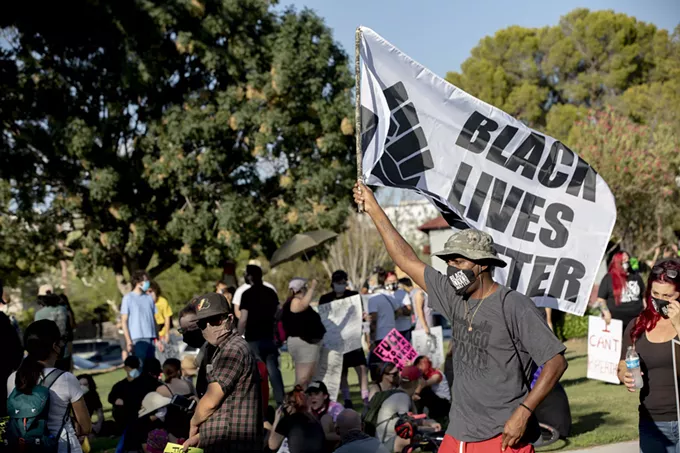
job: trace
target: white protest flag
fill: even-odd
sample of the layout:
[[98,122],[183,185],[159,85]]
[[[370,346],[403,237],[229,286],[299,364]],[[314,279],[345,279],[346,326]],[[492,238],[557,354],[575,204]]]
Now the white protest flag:
[[531,129],[502,111],[468,94],[435,75],[368,28],[361,27],[361,97],[363,176],[368,184],[409,189],[420,193],[433,203],[452,227],[460,229],[472,227],[488,232],[494,239],[498,253],[509,265],[496,271],[496,280],[530,297],[555,298],[555,308],[579,315],[584,313],[596,275],[616,219],[615,201],[605,181],[584,161],[567,147],[554,139]]

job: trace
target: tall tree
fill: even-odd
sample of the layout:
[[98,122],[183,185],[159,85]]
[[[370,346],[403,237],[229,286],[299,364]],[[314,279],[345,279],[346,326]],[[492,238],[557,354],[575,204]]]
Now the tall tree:
[[617,220],[613,236],[627,250],[643,258],[650,258],[655,248],[664,244],[672,244],[677,241],[674,230],[680,227],[680,142],[678,134],[670,124],[661,123],[655,126],[637,124],[630,119],[617,113],[610,107],[602,111],[591,111],[583,121],[579,121],[571,131],[569,142],[605,179],[616,198]]
[[0,19],[0,26],[9,46],[0,56],[2,97],[11,100],[12,112],[1,111],[0,176],[10,185],[12,215],[37,226],[49,217],[53,229],[47,241],[68,246],[49,250],[54,261],[70,254],[79,268],[112,267],[121,282],[124,272],[149,267],[154,276],[176,264],[216,266],[243,248],[266,253],[295,232],[310,228],[340,228],[346,215],[352,178],[351,78],[345,53],[337,46],[324,22],[310,11],[276,13],[268,0],[175,0],[160,2],[74,0],[63,4],[47,3],[39,16],[26,1],[15,3]]
[[[462,73],[453,72],[447,73],[447,80],[469,93],[502,109],[533,127],[565,140],[576,120],[584,117],[590,108],[599,109],[614,101],[632,87],[663,87],[670,94],[677,83],[680,64],[680,36],[677,29],[673,37],[666,31],[631,17],[611,11],[590,12],[586,9],[577,9],[561,18],[557,26],[538,28],[526,28],[515,26],[498,31],[493,37],[485,37],[472,51],[472,55],[462,65]],[[648,91],[637,92],[637,104],[648,102],[652,97],[641,95],[654,93]],[[676,116],[680,112],[680,106],[671,104]]]
[[375,266],[383,265],[390,260],[380,236],[372,223],[365,216],[352,212],[347,221],[346,229],[332,245],[327,256],[322,263],[329,277],[335,270],[343,270],[347,272],[351,282],[358,288],[368,279]]

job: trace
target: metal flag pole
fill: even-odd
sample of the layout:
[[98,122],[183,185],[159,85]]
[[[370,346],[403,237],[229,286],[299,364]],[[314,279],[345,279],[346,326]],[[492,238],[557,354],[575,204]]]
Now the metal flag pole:
[[[361,83],[360,64],[360,54],[361,32],[360,27],[357,27],[355,34],[355,130],[356,148],[357,170],[357,181],[364,183],[363,182],[363,175],[362,162],[363,158],[362,151],[361,116],[361,92],[360,87]],[[358,212],[362,213],[364,209],[363,203],[358,205]]]

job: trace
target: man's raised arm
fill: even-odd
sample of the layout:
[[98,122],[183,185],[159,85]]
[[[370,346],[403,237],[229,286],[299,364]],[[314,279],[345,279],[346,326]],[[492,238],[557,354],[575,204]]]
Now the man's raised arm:
[[395,228],[383,210],[378,203],[371,189],[359,182],[354,186],[354,197],[356,204],[364,204],[364,211],[370,216],[374,223],[385,244],[387,250],[394,263],[425,291],[427,291],[424,276],[424,271],[426,266],[417,256],[414,250],[404,239]]

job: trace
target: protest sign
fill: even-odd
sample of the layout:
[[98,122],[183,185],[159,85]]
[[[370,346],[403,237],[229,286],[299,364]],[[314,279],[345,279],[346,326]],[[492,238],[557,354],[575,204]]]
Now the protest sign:
[[415,330],[412,334],[412,339],[413,349],[420,355],[425,355],[429,357],[434,368],[440,368],[444,366],[445,355],[443,339],[443,332],[441,326],[430,328],[431,335],[427,335],[424,330]]
[[367,184],[414,190],[431,201],[450,225],[457,229],[474,228],[485,231],[492,236],[501,259],[508,263],[507,268],[496,268],[495,279],[529,297],[547,296],[556,298],[560,310],[580,315],[585,311],[596,274],[616,219],[615,199],[605,182],[592,167],[566,146],[553,138],[533,130],[520,121],[453,86],[416,62],[370,29],[361,26],[361,69],[360,102],[363,177]]
[[315,381],[321,381],[325,383],[328,390],[330,399],[333,401],[337,401],[337,396],[339,391],[343,361],[343,353],[323,347],[321,350],[319,360],[317,364],[315,375],[313,379]]
[[411,345],[396,329],[392,329],[373,351],[376,355],[386,362],[391,362],[395,364],[400,371],[408,364],[412,362],[417,358],[418,354]]
[[360,295],[356,295],[348,298],[340,299],[329,303],[318,305],[318,312],[326,330],[323,340],[323,347],[343,353],[355,350],[361,348],[362,320],[362,301]]
[[623,324],[620,320],[613,319],[608,327],[602,318],[594,316],[589,316],[588,331],[588,351],[587,378],[592,379],[600,380],[611,383],[618,384],[617,369],[621,356]]
[[[182,445],[177,444],[168,442],[170,443],[167,443],[165,449],[164,448],[164,453],[185,453],[184,449],[183,449]],[[187,453],[203,453],[204,451],[203,449],[194,447],[190,447],[187,451]]]

